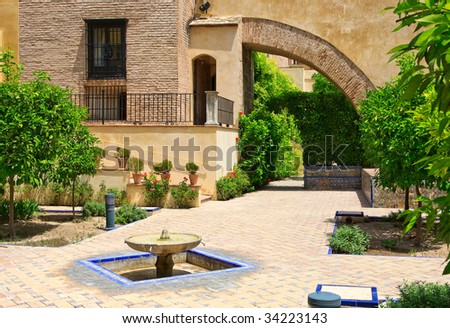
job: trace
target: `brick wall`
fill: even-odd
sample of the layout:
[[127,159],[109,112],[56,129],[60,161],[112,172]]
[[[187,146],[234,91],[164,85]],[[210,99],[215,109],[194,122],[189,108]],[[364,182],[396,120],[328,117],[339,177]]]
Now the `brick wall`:
[[358,105],[359,99],[363,99],[367,90],[374,89],[374,86],[364,73],[341,52],[331,44],[320,38],[308,32],[279,22],[256,18],[243,18],[243,44],[253,50],[271,53],[284,56],[289,55],[290,58],[300,61],[314,68],[319,71],[341,88],[354,105]]
[[[87,73],[86,56],[86,25],[83,19],[127,18],[128,22],[126,35],[127,41],[127,81],[114,81],[115,84],[126,85],[128,93],[175,92],[186,92],[188,85],[188,69],[185,65],[189,62],[188,53],[188,32],[186,26],[192,15],[190,0],[142,0],[138,1],[116,0],[105,1],[93,0],[63,1],[53,0],[21,0],[19,12],[21,61],[26,67],[26,76],[30,77],[32,71],[43,70],[49,73],[56,84],[73,88],[76,93],[81,92],[86,84]],[[90,85],[106,83],[102,81],[89,81]]]

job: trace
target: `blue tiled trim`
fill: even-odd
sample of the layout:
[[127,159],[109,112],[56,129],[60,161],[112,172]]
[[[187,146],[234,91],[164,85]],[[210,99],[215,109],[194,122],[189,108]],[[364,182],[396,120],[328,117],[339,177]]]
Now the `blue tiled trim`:
[[376,287],[356,286],[348,285],[326,284],[318,284],[316,288],[316,292],[320,292],[321,291],[323,286],[351,287],[370,288],[371,288],[371,292],[372,298],[371,300],[363,300],[349,299],[345,299],[341,298],[341,305],[347,306],[358,307],[378,307],[379,301],[378,297],[377,288]]
[[185,275],[155,279],[138,281],[136,282],[132,281],[121,276],[108,269],[102,267],[98,263],[113,262],[111,261],[152,257],[156,255],[146,253],[104,258],[97,258],[82,260],[77,260],[76,262],[105,277],[123,286],[127,287],[146,284],[163,283],[161,282],[183,279],[214,275],[240,271],[256,268],[255,266],[245,262],[229,259],[219,255],[202,250],[190,250],[186,252],[208,257],[220,262],[234,266],[233,268]]

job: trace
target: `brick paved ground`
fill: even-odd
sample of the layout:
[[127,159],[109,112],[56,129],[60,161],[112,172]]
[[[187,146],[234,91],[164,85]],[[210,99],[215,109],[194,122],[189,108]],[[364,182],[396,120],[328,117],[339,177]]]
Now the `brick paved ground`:
[[[306,191],[300,188],[301,182],[290,180],[271,184],[269,189],[248,194],[241,198],[225,202],[207,202],[199,208],[187,210],[165,210],[147,219],[116,230],[99,235],[76,244],[60,248],[44,248],[16,246],[0,246],[0,307],[221,307],[307,307],[307,295],[314,290],[317,284],[346,284],[378,287],[380,296],[396,296],[396,286],[405,280],[449,281],[448,277],[441,277],[443,259],[423,258],[327,255],[327,236],[333,229],[333,217],[336,210],[361,210],[372,215],[387,213],[386,209],[363,208],[360,194],[355,192],[317,191]],[[123,287],[78,264],[75,260],[133,253],[123,242],[125,238],[135,234],[159,233],[164,225],[171,231],[196,233],[202,235],[205,244],[198,247],[208,251],[255,265],[255,269],[227,274],[218,274],[200,278],[180,279],[153,284],[130,287]]]

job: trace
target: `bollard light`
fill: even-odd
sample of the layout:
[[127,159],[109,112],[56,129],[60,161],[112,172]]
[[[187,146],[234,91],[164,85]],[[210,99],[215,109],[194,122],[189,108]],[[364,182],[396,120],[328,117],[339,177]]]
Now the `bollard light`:
[[115,229],[115,195],[113,194],[106,194],[105,197],[106,217],[106,226],[105,230],[107,231]]

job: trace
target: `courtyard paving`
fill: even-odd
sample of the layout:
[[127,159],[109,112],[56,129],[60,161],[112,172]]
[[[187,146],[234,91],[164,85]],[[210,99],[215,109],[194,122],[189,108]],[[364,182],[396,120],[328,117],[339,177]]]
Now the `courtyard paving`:
[[[359,210],[371,215],[387,214],[390,210],[367,208],[360,192],[304,191],[301,181],[288,180],[272,183],[267,189],[247,194],[243,197],[225,202],[206,202],[199,208],[187,210],[164,209],[145,220],[85,240],[79,243],[59,248],[12,246],[0,246],[0,307],[28,307],[32,308],[49,307],[108,307],[212,307],[219,308],[242,307],[307,307],[307,294],[314,291],[317,284],[340,284],[378,287],[379,297],[396,296],[397,286],[405,280],[449,281],[449,277],[442,277],[443,259],[369,256],[328,255],[327,237],[332,232],[334,224],[333,218],[336,210]],[[186,279],[178,279],[138,286],[124,287],[86,268],[75,261],[96,257],[116,256],[134,253],[124,243],[124,239],[135,234],[160,233],[164,226],[173,232],[186,232],[200,234],[205,242],[198,248],[220,255],[255,265],[253,269]]]

